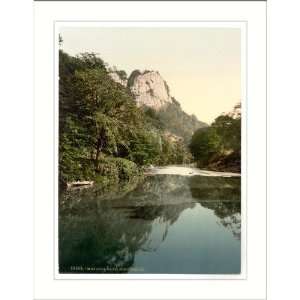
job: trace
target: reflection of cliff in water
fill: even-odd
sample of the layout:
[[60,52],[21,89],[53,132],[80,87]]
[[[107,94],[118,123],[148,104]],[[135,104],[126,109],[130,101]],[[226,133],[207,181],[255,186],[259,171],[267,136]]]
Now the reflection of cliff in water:
[[[60,195],[59,228],[59,244],[60,272],[67,273],[126,273],[134,265],[136,251],[156,251],[167,237],[170,228],[178,219],[184,210],[195,207],[198,202],[204,207],[212,209],[222,225],[230,229],[237,236],[232,227],[234,215],[237,223],[240,212],[240,200],[239,179],[233,178],[202,177],[198,176],[190,177],[174,175],[157,175],[146,177],[143,182],[132,182],[107,189],[96,188],[68,191]],[[74,270],[72,266],[78,266]]]

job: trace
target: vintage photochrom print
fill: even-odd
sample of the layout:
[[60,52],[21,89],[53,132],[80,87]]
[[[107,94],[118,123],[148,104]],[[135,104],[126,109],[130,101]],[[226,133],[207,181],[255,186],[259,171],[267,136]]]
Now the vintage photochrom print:
[[245,214],[244,168],[246,159],[244,118],[246,114],[245,41],[246,28],[241,22],[58,22],[56,26],[57,110],[57,195],[57,261],[59,274],[145,274],[217,275],[228,276],[241,275],[245,266],[245,253],[244,249],[246,221]]

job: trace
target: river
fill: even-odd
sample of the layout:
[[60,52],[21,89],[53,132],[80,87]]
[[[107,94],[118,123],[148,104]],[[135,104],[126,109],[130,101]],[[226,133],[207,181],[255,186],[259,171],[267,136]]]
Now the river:
[[238,174],[206,171],[186,166],[169,166],[150,169],[144,179],[104,189],[96,186],[92,188],[67,191],[60,194],[59,205],[59,273],[113,273],[154,274],[240,274],[241,264],[241,179]]

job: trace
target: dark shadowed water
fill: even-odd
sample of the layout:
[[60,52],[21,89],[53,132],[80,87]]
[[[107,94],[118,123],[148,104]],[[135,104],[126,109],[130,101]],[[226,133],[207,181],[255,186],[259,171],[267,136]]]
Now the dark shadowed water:
[[151,175],[138,182],[132,182],[104,190],[99,187],[64,192],[60,195],[59,216],[59,267],[60,273],[125,273],[180,274],[240,274],[241,258],[241,249],[240,236],[241,232],[240,177],[202,176],[189,176],[162,174]]

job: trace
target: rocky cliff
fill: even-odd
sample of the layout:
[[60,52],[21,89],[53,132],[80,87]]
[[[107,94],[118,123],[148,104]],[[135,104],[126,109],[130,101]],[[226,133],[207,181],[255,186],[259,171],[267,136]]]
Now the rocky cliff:
[[152,110],[151,115],[155,115],[160,121],[164,130],[178,139],[183,138],[186,143],[188,143],[195,130],[199,128],[208,126],[203,122],[199,121],[194,115],[189,115],[183,111],[179,102],[173,97],[171,95],[169,87],[167,83],[157,71],[142,71],[136,70],[131,73],[128,79],[127,87],[130,89],[136,100],[138,106],[143,106],[147,111]]
[[128,81],[128,86],[132,92],[135,97],[138,106],[142,106],[144,105],[153,109],[157,111],[159,110],[167,104],[172,102],[172,98],[170,95],[169,88],[167,84],[160,74],[156,71],[147,71],[141,72],[137,70],[133,71]]
[[198,120],[195,115],[189,115],[183,111],[179,102],[173,97],[171,95],[169,87],[167,83],[163,78],[158,71],[150,71],[148,70],[144,71],[136,70],[132,72],[128,79],[127,78],[124,71],[119,71],[115,70],[109,73],[112,79],[121,84],[128,87],[136,101],[137,105],[144,108],[145,112],[150,116],[152,120],[156,120],[159,124],[159,127],[165,131],[167,135],[171,136],[171,138],[178,140],[184,140],[187,144],[196,129],[208,126],[205,123]]

